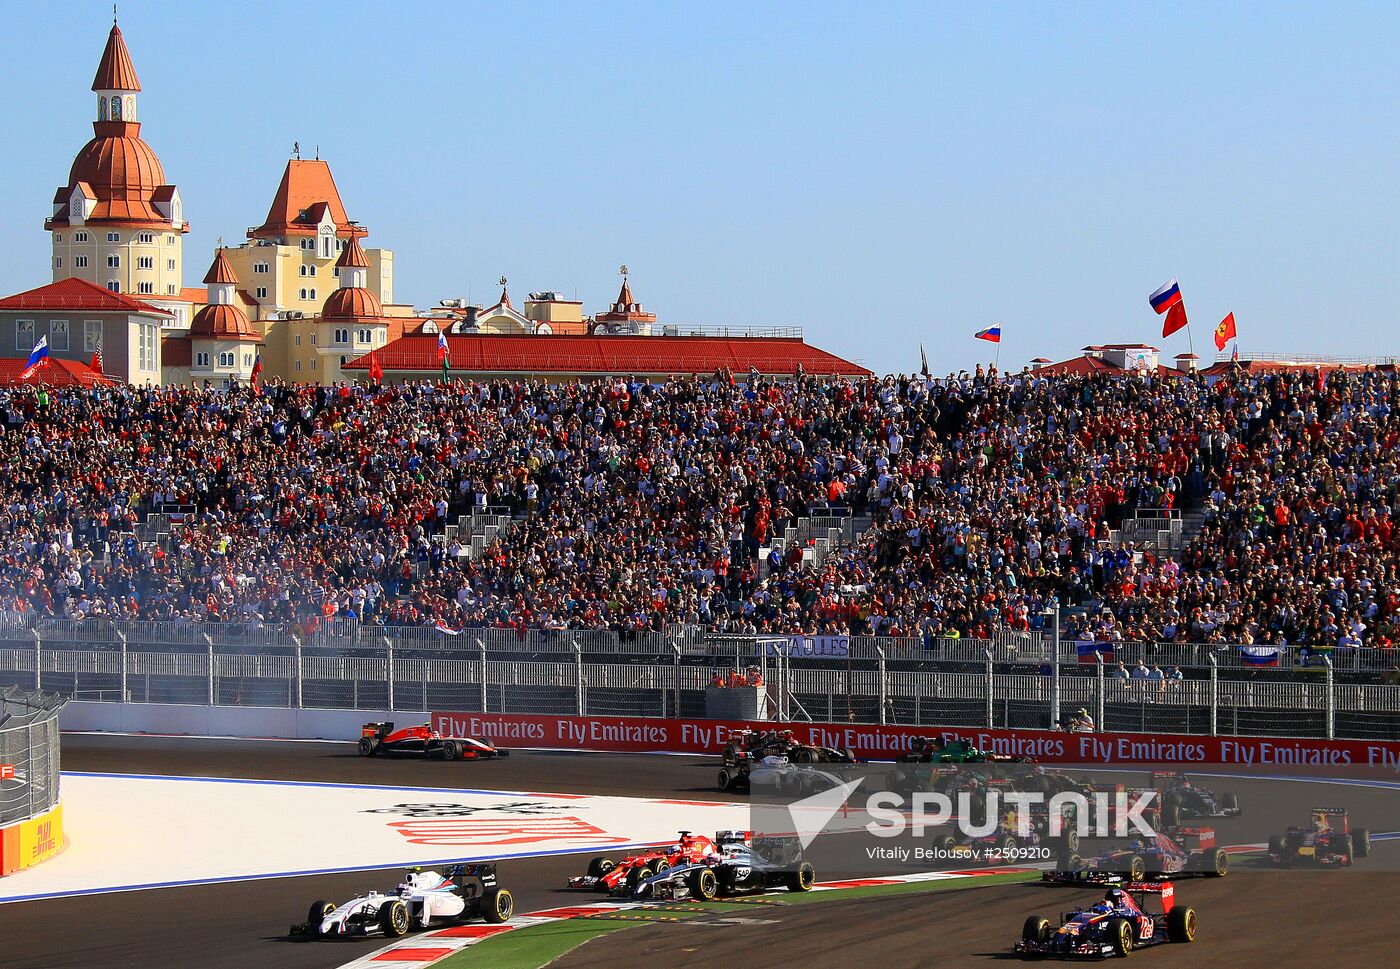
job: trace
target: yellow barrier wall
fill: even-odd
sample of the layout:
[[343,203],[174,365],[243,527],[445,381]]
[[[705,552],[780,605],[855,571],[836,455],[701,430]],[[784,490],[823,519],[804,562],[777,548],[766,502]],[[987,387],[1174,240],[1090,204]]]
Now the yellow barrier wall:
[[44,814],[0,830],[0,875],[6,875],[45,861],[62,850],[64,843],[62,820],[62,805],[58,804]]

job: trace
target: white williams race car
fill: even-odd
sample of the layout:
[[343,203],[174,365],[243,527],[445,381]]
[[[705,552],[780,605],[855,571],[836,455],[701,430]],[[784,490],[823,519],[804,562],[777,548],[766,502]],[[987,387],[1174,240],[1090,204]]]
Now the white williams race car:
[[495,862],[454,866],[441,873],[431,870],[411,869],[391,894],[372,892],[354,898],[338,906],[331,901],[317,900],[309,909],[307,921],[291,927],[290,935],[310,938],[359,937],[381,933],[392,938],[433,926],[453,924],[479,916],[489,923],[503,923],[513,915],[513,899],[509,891],[497,885]]

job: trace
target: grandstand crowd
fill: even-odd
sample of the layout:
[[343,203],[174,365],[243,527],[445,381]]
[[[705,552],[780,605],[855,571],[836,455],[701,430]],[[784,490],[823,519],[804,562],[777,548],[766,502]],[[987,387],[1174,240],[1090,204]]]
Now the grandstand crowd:
[[[1389,370],[1225,374],[1221,377],[1004,375],[979,370],[934,380],[902,375],[854,382],[716,375],[659,382],[618,379],[567,383],[447,381],[384,386],[60,390],[23,386],[0,389],[0,611],[46,615],[318,624],[333,616],[377,624],[638,630],[691,621],[720,630],[978,637],[1037,625],[1052,602],[1066,608],[1068,639],[1391,646],[1397,623],[1397,374]],[[766,553],[771,537],[799,517],[833,506],[872,519],[868,532],[815,566],[796,553]],[[1110,544],[1109,534],[1138,509],[1200,509],[1206,523],[1177,556]],[[474,509],[508,505],[518,521],[475,558],[444,527]],[[191,510],[164,542],[142,540],[137,528],[150,512],[174,506]]]

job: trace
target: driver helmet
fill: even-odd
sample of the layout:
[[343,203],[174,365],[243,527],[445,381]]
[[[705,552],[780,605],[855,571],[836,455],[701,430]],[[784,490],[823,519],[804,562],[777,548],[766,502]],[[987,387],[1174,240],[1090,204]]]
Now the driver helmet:
[[1106,892],[1104,902],[1113,908],[1121,908],[1126,905],[1128,896],[1121,888],[1111,888]]

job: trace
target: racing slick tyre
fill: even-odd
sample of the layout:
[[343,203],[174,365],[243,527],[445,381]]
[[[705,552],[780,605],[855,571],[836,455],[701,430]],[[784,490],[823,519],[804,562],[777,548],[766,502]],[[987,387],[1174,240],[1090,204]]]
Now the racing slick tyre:
[[1060,855],[1057,861],[1058,870],[1068,872],[1078,872],[1083,866],[1082,857],[1078,854],[1073,852]]
[[733,767],[737,761],[737,757],[738,745],[734,742],[730,742],[724,748],[722,754],[722,761],[726,767]]
[[735,779],[727,768],[723,768],[718,771],[717,782],[720,790],[726,792],[732,790],[735,785]]
[[639,866],[628,871],[626,878],[626,885],[629,891],[635,892],[638,886],[644,881],[651,878],[655,873],[649,866]]
[[654,874],[660,874],[669,870],[672,866],[666,859],[659,859],[654,866]]
[[803,861],[795,872],[785,873],[784,882],[786,888],[789,892],[800,893],[810,892],[815,883],[815,871],[812,863]]
[[396,898],[385,903],[378,909],[378,919],[379,925],[386,937],[398,938],[406,935],[409,930],[410,919],[406,903],[401,899]]
[[814,763],[817,759],[815,752],[807,748],[800,747],[795,749],[791,758],[794,763]]
[[310,935],[318,937],[321,935],[321,925],[325,917],[337,907],[333,902],[325,900],[318,900],[309,907],[307,918],[307,927]]
[[1201,857],[1201,871],[1207,877],[1223,877],[1228,874],[1230,865],[1229,854],[1224,848],[1217,848],[1212,855]]
[[1137,882],[1144,880],[1146,873],[1146,864],[1144,859],[1138,855],[1131,856],[1122,872],[1130,881]]
[[373,738],[369,737],[361,737],[357,745],[358,753],[362,756],[373,756],[377,751],[377,744]]
[[1335,837],[1327,852],[1329,855],[1342,856],[1342,865],[1349,865],[1353,863],[1355,857],[1354,852],[1354,842],[1351,834],[1342,834]]
[[445,740],[442,746],[442,759],[445,761],[454,761],[460,759],[462,752],[461,744],[454,740]]
[[933,846],[936,852],[941,852],[943,857],[946,859],[957,846],[956,839],[951,835],[944,835],[934,839]]
[[493,924],[504,923],[510,919],[514,910],[514,904],[513,897],[509,890],[501,887],[496,887],[488,890],[483,894],[480,905],[480,911],[485,922]]
[[1112,949],[1115,955],[1125,957],[1131,953],[1134,947],[1135,935],[1132,924],[1128,919],[1115,918],[1108,921],[1105,929],[1104,940]]
[[1168,914],[1167,920],[1168,936],[1169,940],[1174,943],[1189,943],[1195,940],[1197,929],[1197,917],[1193,908],[1186,907],[1180,908],[1174,907]]
[[1032,916],[1027,918],[1023,926],[1022,941],[1034,943],[1044,943],[1050,940],[1053,930],[1049,919],[1037,916]]
[[1353,850],[1355,858],[1366,858],[1370,852],[1370,837],[1369,830],[1365,828],[1357,828],[1352,831]]
[[1180,799],[1174,795],[1167,795],[1163,800],[1160,813],[1160,822],[1162,827],[1171,828],[1179,825],[1181,817],[1181,806]]
[[1236,794],[1232,792],[1227,792],[1221,795],[1220,805],[1223,810],[1229,812],[1238,812],[1240,808],[1239,802]]
[[1062,853],[1071,854],[1076,853],[1080,845],[1080,838],[1078,830],[1074,828],[1070,828],[1062,832],[1059,838]]
[[1269,837],[1268,846],[1268,852],[1271,862],[1276,865],[1281,865],[1285,863],[1287,856],[1287,848],[1285,838],[1280,835],[1274,835]]
[[587,872],[587,876],[595,878],[601,878],[616,867],[615,862],[605,857],[594,857],[589,861]]
[[714,899],[718,893],[719,887],[718,881],[713,870],[708,868],[699,868],[687,875],[687,883],[693,898],[702,901],[709,901]]

